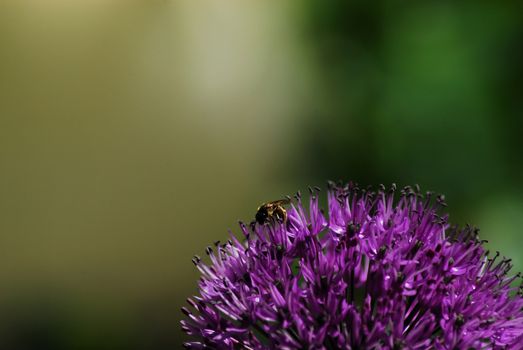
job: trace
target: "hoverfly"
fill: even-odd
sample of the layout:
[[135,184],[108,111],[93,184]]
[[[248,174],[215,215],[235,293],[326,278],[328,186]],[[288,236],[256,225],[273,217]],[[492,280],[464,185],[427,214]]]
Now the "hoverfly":
[[258,224],[262,225],[272,220],[285,223],[287,219],[287,212],[284,206],[290,204],[290,199],[283,199],[264,203],[258,208],[255,216],[255,220]]

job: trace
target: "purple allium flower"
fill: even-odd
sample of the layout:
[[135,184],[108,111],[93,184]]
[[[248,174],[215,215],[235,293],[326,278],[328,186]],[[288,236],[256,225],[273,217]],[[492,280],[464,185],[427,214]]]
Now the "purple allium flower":
[[316,349],[523,349],[523,304],[522,289],[512,287],[519,276],[508,277],[511,260],[489,257],[472,226],[461,229],[448,225],[447,215],[440,216],[438,212],[445,205],[443,196],[422,195],[418,187],[405,187],[398,196],[395,192],[395,185],[388,191],[382,185],[378,191],[364,190],[352,184],[341,185],[329,184],[327,217],[319,207],[317,191],[311,191],[309,210],[305,209],[299,194],[289,207],[286,222],[275,220],[266,224],[239,225],[246,240],[239,240],[232,234],[228,243],[207,249],[211,263],[207,266],[197,256],[193,261],[202,274],[199,284],[200,295],[187,300],[195,311],[182,308],[188,319],[182,321],[182,329],[196,340],[183,344],[188,349]]

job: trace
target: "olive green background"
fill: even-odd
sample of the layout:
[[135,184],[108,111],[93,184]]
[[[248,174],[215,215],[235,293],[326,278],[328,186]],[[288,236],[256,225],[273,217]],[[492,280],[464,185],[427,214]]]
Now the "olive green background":
[[179,330],[180,308],[195,289],[198,276],[189,259],[212,241],[227,239],[227,229],[235,230],[237,219],[250,220],[260,202],[276,199],[313,184],[323,186],[328,179],[354,180],[364,184],[418,184],[446,195],[452,222],[477,224],[492,249],[512,257],[518,271],[523,269],[522,237],[523,217],[523,64],[523,9],[520,1],[299,1],[187,0],[145,1],[75,0],[17,1],[5,0],[0,3],[0,349],[178,349],[183,338]]

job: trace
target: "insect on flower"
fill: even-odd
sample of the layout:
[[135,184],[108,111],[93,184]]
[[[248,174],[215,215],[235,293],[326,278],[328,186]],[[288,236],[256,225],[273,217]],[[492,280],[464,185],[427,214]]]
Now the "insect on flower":
[[287,212],[284,206],[290,204],[290,199],[283,199],[279,200],[263,203],[257,210],[255,217],[256,222],[261,225],[272,221],[276,221],[285,223],[287,219]]
[[511,260],[488,253],[474,226],[459,227],[449,222],[444,198],[408,185],[398,192],[396,186],[363,189],[355,184],[330,184],[327,193],[327,211],[321,210],[318,189],[312,189],[308,204],[297,194],[290,207],[290,198],[261,204],[251,226],[240,223],[241,239],[232,234],[226,244],[215,243],[216,251],[208,247],[209,264],[195,256],[193,262],[201,274],[198,284],[198,295],[187,299],[191,308],[181,308],[186,317],[181,323],[183,331],[192,338],[183,344],[187,349],[240,350],[333,350],[338,349],[403,350],[523,350],[523,285],[520,274],[511,275]]

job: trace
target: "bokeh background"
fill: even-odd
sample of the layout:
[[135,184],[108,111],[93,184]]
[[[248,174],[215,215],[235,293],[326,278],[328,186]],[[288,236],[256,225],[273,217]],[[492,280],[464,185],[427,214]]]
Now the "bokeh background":
[[178,349],[183,338],[178,326],[185,298],[194,292],[198,276],[189,259],[212,241],[226,239],[228,228],[234,230],[238,219],[250,220],[260,202],[275,199],[312,185],[324,185],[327,179],[355,180],[363,184],[418,184],[446,195],[452,222],[477,224],[490,247],[512,257],[517,270],[523,270],[522,233],[523,221],[523,10],[521,1],[433,1],[413,2],[323,1],[113,0],[5,0],[0,3],[0,349],[28,350],[93,349]]

